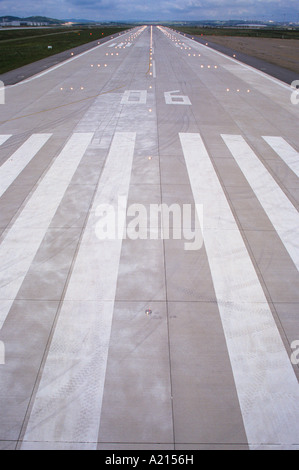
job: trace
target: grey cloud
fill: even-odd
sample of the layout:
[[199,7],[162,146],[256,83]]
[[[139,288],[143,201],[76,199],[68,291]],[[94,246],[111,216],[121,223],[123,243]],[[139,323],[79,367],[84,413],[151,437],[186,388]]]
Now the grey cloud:
[[299,21],[299,0],[244,0],[119,0],[45,0],[39,5],[33,0],[0,0],[2,14],[21,16],[40,15],[61,18],[73,17],[100,20],[116,20],[137,19],[151,20],[155,19],[168,20],[232,19],[262,19],[266,18],[278,20],[288,19],[294,21]]

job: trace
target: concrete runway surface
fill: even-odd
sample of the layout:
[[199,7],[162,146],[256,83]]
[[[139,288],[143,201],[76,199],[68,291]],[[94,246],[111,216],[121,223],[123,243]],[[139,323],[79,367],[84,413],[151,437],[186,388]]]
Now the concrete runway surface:
[[5,104],[0,104],[0,264],[0,450],[94,450],[299,449],[299,330],[298,307],[299,298],[298,195],[299,148],[297,92],[278,80],[166,28],[146,26],[135,29],[5,89]]

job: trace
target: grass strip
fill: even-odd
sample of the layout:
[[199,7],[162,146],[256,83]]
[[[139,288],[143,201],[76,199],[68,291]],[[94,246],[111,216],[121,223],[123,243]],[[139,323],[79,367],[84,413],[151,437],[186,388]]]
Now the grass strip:
[[16,30],[0,31],[0,74],[4,73],[53,55],[108,36],[117,34],[129,28],[130,26],[122,27],[96,27],[88,28],[64,29],[55,30],[50,29],[28,30]]

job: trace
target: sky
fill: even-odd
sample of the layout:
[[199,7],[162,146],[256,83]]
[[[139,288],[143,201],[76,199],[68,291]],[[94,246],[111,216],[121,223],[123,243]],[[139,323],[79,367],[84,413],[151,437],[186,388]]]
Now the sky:
[[33,0],[0,0],[0,16],[10,15],[22,17],[33,16],[45,16],[58,19],[74,18],[101,21],[114,21],[140,20],[146,21],[159,20],[163,21],[182,20],[194,21],[207,19],[214,20],[223,20],[234,19],[286,21],[299,22],[299,0],[293,0],[44,0],[40,2]]

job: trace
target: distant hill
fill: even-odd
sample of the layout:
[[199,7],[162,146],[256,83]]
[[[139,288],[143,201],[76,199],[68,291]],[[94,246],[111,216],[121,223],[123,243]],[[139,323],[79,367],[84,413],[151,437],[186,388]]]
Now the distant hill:
[[65,23],[65,21],[41,16],[34,16],[22,18],[14,16],[1,16],[0,19],[0,25],[1,23],[20,22],[27,22],[40,23],[57,24],[61,24]]
[[21,19],[13,16],[1,16],[0,18],[0,22],[5,22],[18,21]]
[[69,22],[83,24],[91,24],[96,23],[95,21],[83,19],[75,19],[71,18],[73,19],[64,19],[63,22]]
[[167,24],[173,26],[182,26],[214,28],[232,28],[256,26],[262,27],[267,26],[268,28],[272,28],[288,26],[293,26],[298,27],[299,23],[289,22],[288,21],[280,22],[268,20],[260,21],[262,20],[244,20],[238,19],[236,20],[207,20],[185,21],[179,21],[165,22],[162,24]]
[[47,23],[51,25],[68,23],[68,22],[80,24],[92,24],[96,23],[95,21],[83,19],[67,19],[59,20],[57,19],[40,16],[34,16],[22,18],[14,16],[1,16],[0,19],[0,24],[4,22],[5,23],[19,22],[40,23]]
[[33,17],[28,17],[23,19],[23,20],[33,22],[47,22],[50,24],[61,24],[65,22],[62,20],[55,19],[41,16],[31,16]]

